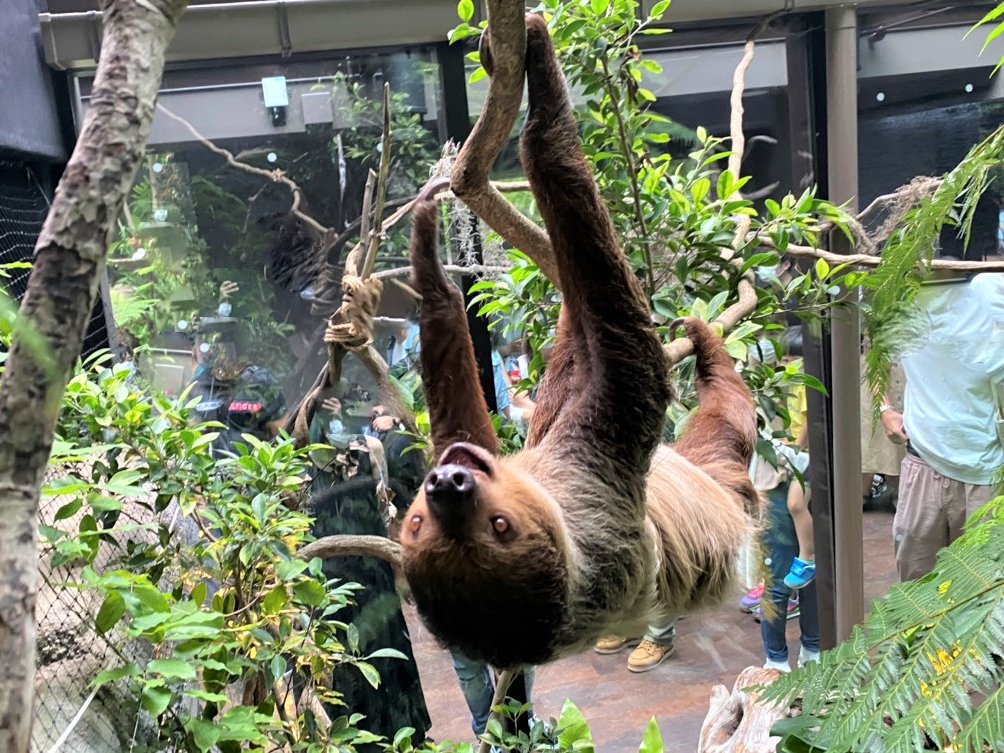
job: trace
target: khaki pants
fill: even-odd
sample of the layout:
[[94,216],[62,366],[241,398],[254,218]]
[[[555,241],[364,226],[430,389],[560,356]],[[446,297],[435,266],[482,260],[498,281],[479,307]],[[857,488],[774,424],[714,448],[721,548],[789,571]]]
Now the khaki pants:
[[994,497],[994,487],[969,484],[943,476],[918,457],[908,454],[902,460],[898,504],[893,526],[897,570],[901,581],[913,580],[927,574],[933,569],[938,551],[958,538],[968,517]]

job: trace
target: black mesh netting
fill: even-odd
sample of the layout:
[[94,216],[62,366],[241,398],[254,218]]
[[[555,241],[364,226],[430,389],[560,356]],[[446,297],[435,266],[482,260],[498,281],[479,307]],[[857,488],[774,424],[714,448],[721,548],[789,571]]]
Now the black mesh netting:
[[[125,649],[120,637],[100,638],[93,630],[93,616],[99,607],[87,593],[69,586],[80,579],[79,567],[52,568],[52,548],[42,543],[39,553],[40,580],[36,610],[38,651],[36,668],[36,715],[32,743],[33,752],[49,751],[84,709],[76,723],[74,739],[61,747],[67,753],[77,753],[84,742],[91,746],[87,750],[118,750],[121,742],[108,724],[98,724],[88,710],[109,704],[106,697],[90,697],[90,683],[98,672],[115,665]],[[27,164],[0,160],[0,264],[31,261],[36,241],[49,208],[49,201],[33,169]],[[84,347],[87,354],[106,347],[108,342],[103,306],[99,300],[89,322]],[[9,296],[19,302],[27,289],[30,269],[9,269],[9,277],[0,279]],[[57,510],[71,500],[66,497],[42,497],[40,520],[41,525],[52,525]],[[100,552],[96,566],[109,555]],[[58,523],[62,528],[74,521],[70,520]]]
[[[49,200],[32,168],[28,164],[0,160],[0,264],[31,261],[36,241],[49,207]],[[83,345],[83,353],[88,356],[97,350],[108,347],[108,339],[104,308],[99,298],[92,313]],[[10,277],[0,280],[11,297],[16,301],[20,301],[26,289],[30,270],[26,269],[9,270]]]

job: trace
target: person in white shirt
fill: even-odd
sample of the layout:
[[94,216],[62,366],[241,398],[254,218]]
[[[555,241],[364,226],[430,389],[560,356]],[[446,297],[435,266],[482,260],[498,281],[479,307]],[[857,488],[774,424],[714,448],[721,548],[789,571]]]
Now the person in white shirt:
[[889,404],[880,405],[883,426],[890,439],[908,445],[901,469],[899,501],[893,527],[898,575],[904,581],[921,577],[932,570],[938,551],[960,536],[966,519],[995,495],[993,480],[1004,464],[1004,450],[999,430],[1000,412],[994,393],[1004,382],[1004,273],[980,274],[970,280],[935,280],[923,286],[916,299],[922,313],[924,336],[904,353],[901,360],[906,379],[902,414]]

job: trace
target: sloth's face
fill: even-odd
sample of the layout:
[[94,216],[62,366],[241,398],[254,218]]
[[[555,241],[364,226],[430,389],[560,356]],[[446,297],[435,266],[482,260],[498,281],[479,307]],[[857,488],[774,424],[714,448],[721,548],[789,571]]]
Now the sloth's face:
[[438,543],[476,543],[497,551],[500,556],[507,550],[521,548],[521,542],[538,537],[554,526],[557,506],[546,492],[526,473],[505,463],[475,445],[459,442],[448,447],[435,467],[428,474],[406,517],[402,535],[402,545],[421,547]]
[[567,551],[561,539],[560,510],[554,500],[529,474],[471,444],[457,443],[448,448],[428,476],[404,520],[401,535],[405,572],[420,612],[440,640],[474,659],[483,659],[499,666],[544,661],[562,618],[567,590]]

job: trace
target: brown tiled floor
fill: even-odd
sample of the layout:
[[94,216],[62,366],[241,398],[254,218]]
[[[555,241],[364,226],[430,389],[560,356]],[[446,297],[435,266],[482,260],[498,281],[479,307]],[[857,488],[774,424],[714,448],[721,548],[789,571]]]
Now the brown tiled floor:
[[[533,696],[539,717],[557,717],[565,700],[571,698],[579,706],[592,728],[597,749],[603,753],[636,751],[649,718],[657,718],[668,753],[693,753],[714,683],[731,687],[740,669],[763,662],[759,629],[750,616],[741,613],[732,604],[680,621],[676,653],[657,669],[645,674],[632,674],[625,669],[626,653],[606,657],[589,652],[539,669]],[[437,740],[472,740],[469,717],[447,653],[440,650],[412,611],[408,615],[426,697],[433,723],[430,735]],[[887,512],[868,512],[864,520],[866,563],[865,591],[868,600],[884,594],[896,579],[891,539],[891,514]],[[793,620],[789,628],[789,645],[796,646],[797,634]]]

